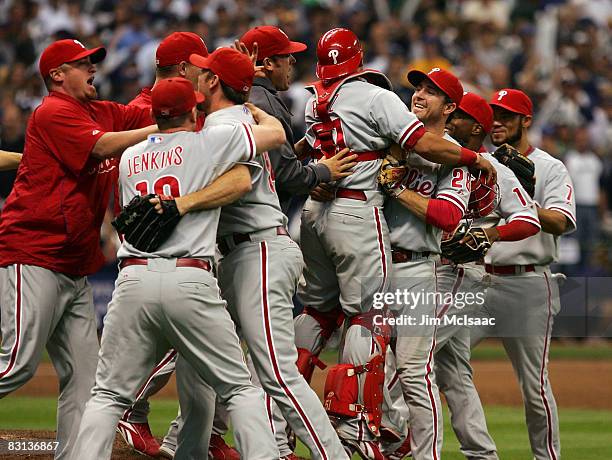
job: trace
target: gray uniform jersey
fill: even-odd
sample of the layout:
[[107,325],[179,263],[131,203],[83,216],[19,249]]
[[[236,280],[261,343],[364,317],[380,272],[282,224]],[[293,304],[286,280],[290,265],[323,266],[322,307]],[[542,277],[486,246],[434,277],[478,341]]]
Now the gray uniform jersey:
[[[459,208],[462,214],[466,211],[469,198],[469,174],[466,167],[458,167],[446,166],[430,162],[422,158],[414,152],[409,152],[407,160],[409,168],[406,175],[406,186],[411,189],[426,197],[449,201]],[[408,250],[421,252],[428,251],[439,254],[442,230],[426,223],[411,212],[397,200],[391,199],[385,205],[385,217],[389,227],[392,246],[396,246]],[[451,142],[458,143],[446,133],[443,137]]]
[[[536,185],[534,199],[542,208],[558,211],[565,215],[570,223],[566,234],[576,229],[575,204],[572,181],[563,163],[540,149],[533,149],[528,156],[535,164]],[[512,265],[516,264],[523,265],[531,264],[540,265],[547,265],[557,260],[558,252],[558,237],[546,232],[541,232],[524,240],[516,242],[496,242],[486,256],[486,262],[495,265]],[[526,200],[526,195],[521,198]]]
[[[411,137],[416,134],[423,125],[395,93],[360,79],[355,79],[345,83],[339,88],[335,97],[329,106],[330,118],[336,122],[334,139],[339,146],[345,145],[354,151],[359,152],[383,150],[387,148],[393,143],[413,145],[414,141]],[[353,169],[354,174],[337,182],[338,187],[362,190],[378,190],[377,177],[381,160],[359,162]],[[314,95],[309,100],[306,106],[305,118],[308,127],[306,137],[308,143],[316,148],[318,144],[312,127],[321,121],[316,117]]]
[[[209,127],[197,132],[181,132],[150,135],[148,139],[127,149],[121,158],[119,183],[122,202],[126,203],[137,194],[155,193],[178,196],[197,191],[231,168],[237,162],[252,160],[255,156],[256,148],[252,131],[248,124]],[[166,258],[188,257],[199,258],[212,258],[215,253],[215,240],[220,212],[218,208],[185,215],[166,242],[159,247],[154,256]],[[150,257],[154,255],[141,252],[124,241],[118,252],[118,258],[137,257]]]
[[[219,223],[218,236],[224,236],[235,233],[251,233],[257,231],[280,226],[286,226],[287,218],[282,212],[275,189],[274,174],[268,153],[266,152],[246,164],[255,167],[251,172],[252,176],[252,190],[233,203],[222,208]],[[206,117],[204,128],[222,125],[254,124],[254,120],[245,105],[236,105],[215,112]]]
[[474,220],[473,226],[487,228],[495,226],[503,219],[507,223],[516,220],[520,220],[525,221],[540,227],[540,223],[538,217],[535,203],[525,191],[513,172],[507,167],[498,162],[490,153],[485,152],[480,154],[492,163],[497,172],[498,196],[498,202],[496,207],[493,212],[486,216]]

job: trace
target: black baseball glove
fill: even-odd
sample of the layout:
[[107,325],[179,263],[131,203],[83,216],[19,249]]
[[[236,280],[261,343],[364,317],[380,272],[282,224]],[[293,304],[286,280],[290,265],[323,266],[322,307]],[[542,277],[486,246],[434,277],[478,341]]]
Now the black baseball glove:
[[[125,240],[138,250],[149,253],[154,252],[171,235],[181,218],[174,199],[166,196],[150,194],[145,196],[137,195],[123,208],[121,212],[112,222],[117,232],[124,235]],[[163,213],[156,212],[155,205],[149,201],[155,197],[159,198]]]
[[[466,263],[481,260],[490,248],[491,244],[483,228],[475,227],[471,227],[469,223],[464,221],[450,238],[442,240],[441,246],[442,256],[458,264]],[[465,238],[467,238],[465,242],[460,242]]]
[[535,165],[530,159],[521,154],[514,148],[508,144],[503,144],[494,151],[493,156],[501,163],[511,169],[527,193],[533,198],[535,191],[535,184],[536,180],[535,175]]

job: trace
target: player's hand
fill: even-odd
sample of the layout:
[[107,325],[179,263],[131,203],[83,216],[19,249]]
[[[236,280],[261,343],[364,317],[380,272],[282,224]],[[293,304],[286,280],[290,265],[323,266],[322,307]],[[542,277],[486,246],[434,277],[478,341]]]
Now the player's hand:
[[[155,211],[159,214],[163,214],[163,207],[160,198],[156,196],[150,199],[149,202],[155,206]],[[180,216],[184,216],[186,212],[184,208],[183,204],[184,197],[176,197],[175,199],[176,207],[178,211]]]
[[486,175],[487,183],[491,184],[495,184],[497,181],[497,172],[493,165],[486,159],[482,155],[478,155],[477,160],[471,167],[484,172]]
[[244,105],[248,108],[252,115],[254,120],[257,124],[260,124],[262,120],[263,120],[270,117],[271,116],[264,111],[260,109],[253,104],[247,101]]
[[331,174],[331,181],[335,181],[350,176],[354,172],[349,170],[357,164],[356,159],[358,154],[351,154],[350,148],[345,148],[333,156],[319,161],[318,164],[324,164],[329,170]]
[[321,183],[310,192],[310,196],[313,200],[321,202],[327,202],[331,201],[335,199],[335,188],[329,184]]
[[407,155],[406,151],[398,144],[397,143],[393,143],[389,148],[389,154],[391,155],[399,161],[405,160]]
[[247,56],[251,61],[253,65],[256,72],[263,71],[263,66],[257,66],[256,64],[258,56],[258,46],[257,42],[253,42],[253,50],[254,51],[250,52],[247,47],[244,43],[237,39],[236,39],[233,46],[236,50]]

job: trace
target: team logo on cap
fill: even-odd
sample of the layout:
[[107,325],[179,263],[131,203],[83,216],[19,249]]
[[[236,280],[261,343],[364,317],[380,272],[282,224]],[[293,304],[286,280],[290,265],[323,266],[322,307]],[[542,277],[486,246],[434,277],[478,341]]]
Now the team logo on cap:
[[508,94],[508,92],[504,90],[502,90],[498,92],[498,96],[497,100],[499,101],[503,100],[501,99]]
[[87,48],[78,40],[74,39],[73,38],[73,42],[78,45],[85,49]]
[[339,51],[334,49],[333,49],[328,52],[328,58],[329,56],[332,60],[333,59],[334,64],[337,64],[337,59],[339,55]]
[[432,69],[427,73],[430,74],[431,74],[435,72],[441,71],[441,69],[437,67],[436,67]]

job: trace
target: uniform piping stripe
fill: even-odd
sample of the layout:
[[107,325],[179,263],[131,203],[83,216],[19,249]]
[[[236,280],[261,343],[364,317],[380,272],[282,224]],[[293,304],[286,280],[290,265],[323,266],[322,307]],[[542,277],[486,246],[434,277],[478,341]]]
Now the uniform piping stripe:
[[[176,357],[177,353],[176,349],[171,349],[166,355],[155,367],[147,380],[140,388],[137,394],[136,393],[135,401],[140,399],[144,393],[146,389],[152,380],[160,371],[164,367]],[[122,420],[127,422],[130,416],[133,411],[133,406],[127,410],[123,413]]]
[[[435,339],[437,330],[437,326],[434,326],[434,331],[432,339],[432,345],[429,352],[428,360],[426,366],[426,373],[425,378],[427,386],[428,395],[430,399],[430,403],[433,417],[433,432],[434,434],[432,442],[432,456],[433,460],[438,460],[437,444],[438,434],[438,419],[437,408],[432,388],[432,383],[430,377],[432,370],[432,365],[433,356],[436,345],[436,341]],[[436,289],[436,293],[438,291],[437,274],[434,268],[434,276]]]
[[391,390],[399,380],[399,376],[397,372],[395,372],[393,377],[387,386],[388,389]]
[[243,123],[246,132],[248,145],[249,145],[249,161],[252,160],[255,155],[256,150],[251,129],[249,125]]
[[322,459],[328,460],[329,458],[314,428],[297,399],[293,394],[283,379],[279,368],[272,336],[272,330],[270,314],[270,309],[268,301],[268,250],[266,241],[260,242],[261,265],[261,287],[262,309],[264,325],[264,331],[270,360],[277,381],[293,405],[299,416],[320,453]]
[[15,264],[15,340],[11,349],[9,362],[5,370],[0,373],[0,379],[7,375],[13,368],[15,364],[20,342],[22,319],[21,317],[22,313],[22,268],[21,264]]
[[558,211],[560,212],[567,216],[571,220],[575,227],[576,225],[576,220],[574,216],[568,210],[558,207],[550,207],[547,209],[552,210]]
[[531,216],[521,215],[517,215],[519,216],[515,216],[507,222],[512,222],[516,220],[527,221],[525,222],[531,223],[535,225],[539,228],[541,228],[541,224],[540,224],[539,220]]
[[271,404],[271,397],[266,393],[265,392],[265,397],[266,411],[268,419],[270,424],[271,430],[274,435],[276,435],[275,424],[274,426]]
[[540,394],[545,409],[547,425],[547,447],[551,460],[558,460],[553,446],[552,421],[552,414],[548,400],[546,396],[544,377],[545,366],[548,350],[550,327],[550,322],[552,314],[551,309],[552,295],[549,281],[547,273],[543,273],[547,284],[547,303],[548,311],[546,331],[540,374]]
[[420,120],[416,120],[410,125],[406,129],[403,133],[400,138],[399,145],[403,147],[404,144],[410,137],[419,127],[423,126],[422,122]]
[[385,251],[383,238],[382,227],[379,210],[377,207],[374,207],[374,212],[376,224],[377,236],[379,248],[381,255],[381,261],[383,276],[383,282],[381,288],[385,287],[387,279],[387,264],[386,255]]
[[[453,285],[452,290],[452,294],[451,298],[454,299],[461,284],[463,280],[464,276],[464,268],[460,267],[457,270],[457,276]],[[443,306],[437,314],[437,318],[441,318],[448,310],[452,304],[452,301],[449,301],[443,305]]]
[[466,209],[465,204],[457,197],[453,195],[446,193],[441,193],[436,196],[436,199],[440,199],[445,200],[450,202],[459,208],[462,213],[465,213]]

